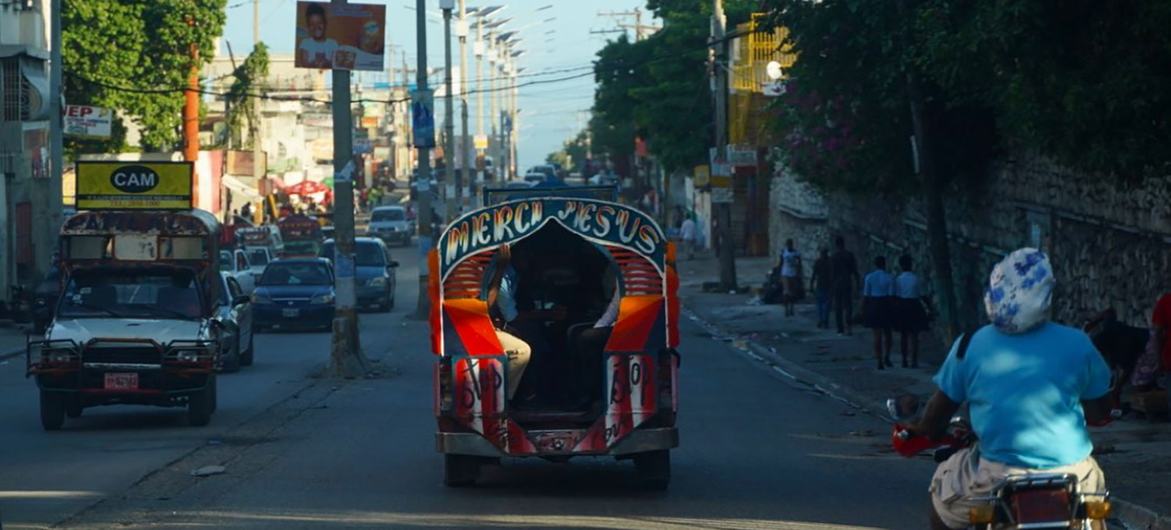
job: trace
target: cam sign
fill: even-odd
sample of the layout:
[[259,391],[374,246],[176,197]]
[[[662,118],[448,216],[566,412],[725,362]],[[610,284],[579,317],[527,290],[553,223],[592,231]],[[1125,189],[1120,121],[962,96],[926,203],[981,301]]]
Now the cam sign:
[[102,162],[78,161],[77,166],[77,187],[76,193],[78,210],[185,210],[192,208],[192,180],[193,164],[189,162]]
[[110,109],[98,107],[81,105],[66,105],[63,110],[64,132],[68,135],[106,138],[110,137],[113,118],[113,114]]

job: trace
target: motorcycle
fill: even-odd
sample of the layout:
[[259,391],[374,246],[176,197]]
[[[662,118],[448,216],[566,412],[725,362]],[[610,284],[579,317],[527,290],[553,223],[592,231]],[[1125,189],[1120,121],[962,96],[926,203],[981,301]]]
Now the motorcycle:
[[[986,496],[969,499],[978,503],[969,510],[970,530],[1011,530],[1042,529],[1065,530],[1104,530],[1111,510],[1108,492],[1080,492],[1078,477],[1074,474],[1052,473],[1037,473],[1006,478]],[[919,414],[920,402],[916,396],[904,396],[886,401],[887,410],[893,420],[892,445],[900,455],[910,458],[930,450],[936,462],[943,462],[960,450],[974,446],[978,441],[966,419],[961,416],[953,417],[945,435],[937,440],[913,433],[904,426]]]

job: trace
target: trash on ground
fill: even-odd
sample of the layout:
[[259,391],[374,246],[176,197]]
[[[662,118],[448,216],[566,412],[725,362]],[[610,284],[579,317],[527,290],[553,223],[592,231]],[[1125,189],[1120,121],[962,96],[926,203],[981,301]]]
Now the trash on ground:
[[203,477],[222,474],[226,472],[226,467],[219,465],[209,465],[191,471],[191,476],[198,477]]

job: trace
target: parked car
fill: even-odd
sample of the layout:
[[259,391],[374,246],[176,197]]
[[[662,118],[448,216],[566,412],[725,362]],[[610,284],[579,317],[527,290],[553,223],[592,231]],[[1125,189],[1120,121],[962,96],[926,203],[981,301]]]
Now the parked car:
[[262,276],[265,271],[268,264],[279,257],[272,248],[267,246],[247,246],[243,249],[247,256],[254,279]]
[[237,249],[233,250],[221,250],[219,253],[219,262],[220,270],[227,273],[237,281],[242,290],[243,294],[251,295],[255,287],[256,278],[260,275],[252,267],[247,252],[242,249]]
[[379,206],[372,211],[367,236],[378,238],[388,243],[397,243],[403,246],[410,244],[412,234],[411,229],[412,224],[407,218],[407,213],[405,208],[401,206]]
[[[365,237],[355,238],[355,283],[356,301],[358,306],[375,308],[385,312],[392,310],[395,304],[396,274],[399,263],[392,259],[388,248],[380,239]],[[330,240],[323,245],[322,256],[332,258],[334,254],[335,242]]]
[[32,300],[30,309],[31,315],[30,319],[34,327],[34,333],[39,334],[44,333],[52,319],[61,290],[61,284],[59,271],[53,267],[37,285],[32,294]]
[[277,260],[270,263],[259,280],[253,298],[254,327],[258,330],[274,328],[307,328],[323,330],[331,329],[334,316],[334,272],[330,261],[323,258],[298,258]]
[[243,292],[238,281],[229,273],[221,271],[221,283],[218,302],[213,320],[219,322],[221,329],[220,364],[219,369],[223,372],[236,372],[242,366],[249,366],[253,364],[254,355],[253,336],[253,313],[251,297]]

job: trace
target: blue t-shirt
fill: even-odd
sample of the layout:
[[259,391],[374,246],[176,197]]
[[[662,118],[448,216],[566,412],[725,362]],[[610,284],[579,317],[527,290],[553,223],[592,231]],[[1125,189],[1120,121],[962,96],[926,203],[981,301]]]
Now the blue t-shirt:
[[975,333],[962,360],[956,358],[958,339],[934,380],[942,392],[955,402],[968,401],[972,426],[980,441],[982,456],[992,461],[1014,466],[1043,469],[1073,464],[1086,459],[1093,451],[1080,401],[1100,398],[1109,391],[1110,370],[1086,334],[1077,329],[1052,323],[1047,323],[1026,333],[1013,335],[1003,333],[992,326],[986,326]]

